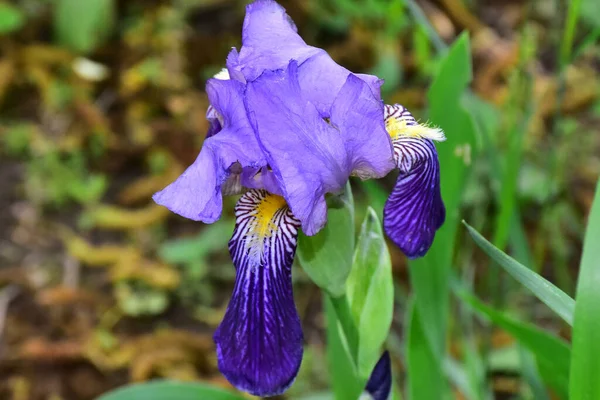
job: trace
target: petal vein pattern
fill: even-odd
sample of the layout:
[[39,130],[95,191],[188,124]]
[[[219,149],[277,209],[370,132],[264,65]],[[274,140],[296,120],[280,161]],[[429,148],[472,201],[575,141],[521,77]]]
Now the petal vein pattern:
[[239,199],[236,208],[236,227],[229,244],[230,253],[236,268],[236,280],[233,294],[222,323],[215,333],[219,368],[229,381],[238,388],[258,396],[270,396],[283,393],[294,381],[302,360],[302,343],[303,337],[299,318],[294,305],[291,277],[291,268],[296,249],[298,230],[301,224],[293,215],[282,197],[270,194],[264,190],[250,190]]
[[384,229],[392,241],[410,258],[422,257],[427,253],[433,242],[436,232],[442,225],[445,219],[445,209],[441,195],[440,186],[440,168],[436,149],[433,140],[443,140],[444,136],[441,130],[418,124],[412,115],[402,105],[395,105],[385,107],[386,117],[386,127],[391,137],[394,153],[394,158],[400,173],[395,186],[384,207]]

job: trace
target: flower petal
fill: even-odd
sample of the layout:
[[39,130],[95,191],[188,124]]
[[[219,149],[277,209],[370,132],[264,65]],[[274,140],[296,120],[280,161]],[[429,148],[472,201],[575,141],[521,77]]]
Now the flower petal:
[[236,280],[234,290],[223,321],[213,336],[216,343],[219,369],[228,380],[239,389],[257,396],[269,396],[281,394],[293,383],[301,363],[303,350],[301,324],[294,305],[291,277],[291,268],[295,253],[299,224],[281,197],[269,194],[263,190],[251,190],[242,196],[236,206],[236,227],[229,244],[230,253],[236,268]]
[[155,202],[186,218],[211,223],[219,219],[222,209],[222,185],[226,186],[229,190],[237,185],[225,185],[231,174],[239,173],[246,167],[261,167],[267,164],[246,115],[243,100],[244,85],[234,80],[225,80],[211,79],[207,84],[207,91],[213,110],[210,115],[216,117],[223,128],[205,140],[200,154],[191,166],[174,182],[153,196]]
[[441,226],[445,219],[445,208],[441,197],[440,186],[439,163],[434,143],[430,140],[411,137],[398,137],[392,141],[400,174],[395,186],[384,207],[384,229],[392,241],[410,258],[422,257],[431,246],[436,232]]
[[352,173],[362,179],[379,178],[384,176],[395,167],[391,142],[385,128],[383,103],[374,97],[368,85],[356,76],[350,74],[344,85],[340,90],[333,104],[331,112],[331,121],[341,132],[351,165]]
[[279,182],[283,194],[293,213],[302,223],[303,232],[312,236],[323,227],[326,221],[325,193],[342,191],[350,173],[348,158],[344,146],[343,139],[338,130],[327,123],[310,102],[303,98],[297,79],[298,65],[293,61],[286,70],[266,71],[256,80],[247,84],[246,97],[246,105],[252,126],[265,153],[268,163]]
[[206,117],[209,123],[209,128],[205,138],[209,138],[214,135],[221,131],[222,126],[218,112],[210,104],[207,110]]
[[[350,71],[339,65],[322,49],[307,45],[297,32],[297,28],[282,6],[271,0],[259,0],[247,5],[243,29],[242,47],[239,52],[234,48],[230,53],[227,60],[227,67],[231,76],[241,82],[252,81],[259,77],[265,70],[275,70],[284,68],[293,60],[299,64],[299,78],[300,86],[306,95],[306,99],[313,103],[322,116],[328,116],[332,104],[339,90],[343,86]],[[380,101],[380,87],[383,81],[372,75],[356,75],[368,84],[374,96]]]
[[[299,73],[299,80],[301,89],[306,94],[306,98],[313,103],[322,116],[329,117],[330,109],[333,102],[338,96],[338,93],[351,73],[348,69],[338,65],[325,51],[308,59],[304,62],[300,64]],[[375,76],[363,74],[356,74],[356,76],[366,83],[371,91],[376,100],[381,100],[380,93],[380,88],[384,81]]]
[[[256,79],[263,71],[283,68],[293,59],[300,63],[314,55],[321,53],[325,53],[324,50],[307,45],[297,33],[297,28],[282,6],[271,0],[259,0],[247,5],[242,32],[242,47],[239,53],[233,52],[228,59],[227,65],[229,70],[242,72],[246,80],[250,81]],[[233,73],[234,79],[239,76]]]
[[391,362],[389,352],[385,351],[375,366],[367,383],[364,394],[360,398],[360,400],[386,400],[390,398],[392,382],[391,367]]

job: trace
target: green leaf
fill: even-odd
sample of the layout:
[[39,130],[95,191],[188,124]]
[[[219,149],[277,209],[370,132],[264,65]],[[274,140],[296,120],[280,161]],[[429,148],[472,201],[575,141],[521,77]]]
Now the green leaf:
[[575,36],[575,32],[577,27],[580,16],[580,11],[582,3],[582,0],[570,0],[568,3],[568,8],[564,30],[560,48],[559,58],[560,68],[562,71],[572,60],[571,55]]
[[57,39],[60,44],[78,53],[87,53],[93,50],[106,39],[111,32],[114,21],[114,0],[55,0],[54,17],[54,28]]
[[336,400],[356,399],[363,390],[364,381],[358,378],[350,351],[332,299],[328,296],[324,296],[324,301],[326,321],[326,329],[327,345],[326,349],[328,368],[330,372],[330,384],[335,396]]
[[407,346],[406,353],[409,374],[408,379],[408,399],[445,399],[446,388],[444,384],[444,375],[442,371],[442,365],[432,352],[432,348],[428,340],[421,321],[418,308],[415,303],[411,301],[408,307],[407,336]]
[[548,306],[570,325],[573,323],[573,316],[575,305],[575,301],[553,284],[523,265],[518,262],[494,246],[482,236],[473,228],[463,221],[463,223],[467,228],[469,233],[479,247],[483,250],[512,276],[523,285],[533,292],[534,295]]
[[[458,228],[460,204],[461,206],[468,170],[476,149],[476,125],[463,100],[465,92],[472,78],[470,44],[468,34],[462,34],[455,42],[440,62],[439,69],[427,94],[430,106],[430,115],[431,122],[445,131],[447,140],[436,145],[441,169],[441,189],[447,212],[446,222],[437,233],[432,247],[426,256],[409,262],[411,282],[416,295],[414,304],[419,311],[417,321],[423,324],[421,330],[430,343],[432,356],[438,359],[438,364],[442,364],[446,351],[446,335],[449,316],[449,285],[456,234]],[[412,389],[423,388],[430,391],[431,382],[435,382],[447,392],[443,375],[439,368],[419,370],[420,377],[425,383]],[[429,397],[425,394],[413,392],[413,398],[442,398],[446,397]]]
[[394,301],[394,294],[390,255],[386,245],[380,222],[374,210],[370,206],[363,222],[354,254],[353,266],[347,281],[346,292],[354,322],[358,330],[357,368],[359,375],[367,380],[380,356],[382,346],[386,339],[392,322]]
[[554,389],[561,397],[566,399],[569,379],[569,369],[571,353],[569,346],[565,341],[542,330],[531,324],[510,317],[486,305],[469,293],[463,290],[457,290],[458,296],[483,316],[512,335],[526,348],[532,352],[536,359],[538,367],[544,381]]
[[25,17],[21,11],[13,5],[5,3],[0,3],[0,35],[8,34],[15,31],[19,30],[23,25],[25,21]]
[[354,209],[352,193],[349,182],[343,195],[330,198],[328,202],[327,223],[321,231],[313,236],[307,236],[302,233],[300,234],[297,252],[299,261],[305,271],[313,281],[318,286],[334,297],[342,296],[345,292],[345,283],[352,266],[352,257],[354,249]]
[[548,393],[542,381],[539,370],[536,364],[534,355],[522,346],[519,346],[518,348],[522,370],[522,375],[525,382],[527,382],[536,400],[550,400]]
[[573,346],[570,396],[570,400],[591,400],[600,399],[600,342],[598,336],[600,329],[600,247],[599,243],[600,233],[600,179],[597,185],[594,199],[588,220],[581,262],[576,295],[575,317],[573,331]]
[[99,400],[195,400],[204,399],[217,400],[242,400],[245,398],[228,391],[199,383],[183,383],[171,381],[157,381],[129,386],[117,389],[96,399]]

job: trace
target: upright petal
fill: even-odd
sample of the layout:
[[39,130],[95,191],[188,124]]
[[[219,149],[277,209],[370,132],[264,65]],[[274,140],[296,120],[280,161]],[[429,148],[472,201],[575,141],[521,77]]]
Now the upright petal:
[[391,362],[389,352],[385,351],[374,368],[368,381],[364,392],[361,396],[359,400],[389,400],[391,393],[392,379]]
[[247,84],[246,105],[253,128],[266,155],[267,161],[280,184],[283,194],[293,213],[302,223],[303,231],[308,235],[313,235],[320,230],[326,221],[326,211],[325,194],[329,192],[338,192],[342,190],[350,174],[350,168],[342,137],[337,129],[328,124],[319,114],[313,105],[302,96],[297,79],[297,64],[293,61],[286,70],[266,71],[256,80]]
[[[345,83],[351,73],[349,70],[339,65],[325,52],[313,56],[301,64],[299,70],[299,78],[300,86],[307,99],[313,103],[322,116],[329,117],[330,109],[340,90]],[[364,74],[356,74],[355,76],[365,82],[373,95],[377,100],[381,100],[380,93],[380,87],[384,81],[375,76]]]
[[[322,49],[307,45],[297,32],[297,28],[282,6],[271,0],[259,0],[247,5],[243,29],[242,46],[239,52],[235,49],[231,51],[227,59],[227,67],[232,77],[242,82],[253,81],[266,70],[275,70],[284,68],[293,60],[299,64],[299,79],[300,85],[308,100],[312,102],[322,116],[328,116],[331,106],[338,92],[345,82],[351,71],[339,65]],[[359,78],[366,82],[375,97],[380,101],[380,86],[384,82],[375,76],[359,74]]]
[[271,0],[258,0],[246,6],[246,15],[243,26],[242,35],[242,47],[238,55],[230,55],[227,66],[231,70],[242,72],[246,80],[250,81],[255,79],[265,70],[271,70],[285,67],[292,59],[301,63],[316,54],[325,53],[324,50],[307,45],[297,33],[297,28],[282,6]]
[[186,218],[211,223],[219,218],[222,210],[222,187],[231,175],[241,172],[245,166],[260,167],[266,165],[263,153],[258,144],[245,112],[243,97],[244,85],[234,80],[226,80],[210,79],[207,85],[208,96],[213,109],[208,117],[214,117],[221,126],[220,130],[213,131],[211,136],[205,140],[201,152],[193,164],[174,182],[153,196],[155,202]]
[[436,232],[441,226],[445,219],[445,209],[441,195],[439,163],[436,149],[433,141],[428,137],[443,137],[439,130],[418,124],[403,106],[396,105],[396,110],[386,110],[386,126],[391,135],[395,159],[400,172],[398,179],[394,188],[384,207],[384,229],[392,241],[410,258],[422,257],[427,252],[433,242]]
[[333,104],[331,114],[331,123],[340,130],[351,165],[352,173],[362,179],[379,178],[384,176],[395,167],[391,142],[390,138],[385,129],[383,103],[374,97],[368,85],[350,73],[344,85],[340,90]]
[[303,337],[299,318],[294,305],[291,277],[291,269],[296,247],[299,222],[292,214],[282,197],[269,194],[263,190],[251,190],[242,196],[236,206],[236,227],[229,244],[230,253],[236,269],[236,280],[234,290],[223,321],[216,331],[214,337],[216,343],[219,369],[228,380],[239,389],[257,396],[271,396],[281,394],[293,383],[301,363],[303,350]]

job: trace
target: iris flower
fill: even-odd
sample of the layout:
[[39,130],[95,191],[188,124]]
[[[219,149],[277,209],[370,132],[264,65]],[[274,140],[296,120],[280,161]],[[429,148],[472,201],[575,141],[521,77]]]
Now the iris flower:
[[350,175],[366,179],[383,177],[396,166],[400,169],[400,179],[386,206],[387,233],[410,257],[426,252],[440,223],[439,212],[418,211],[420,205],[437,207],[442,203],[428,198],[439,185],[438,163],[420,156],[435,157],[430,129],[406,120],[406,114],[398,116],[384,107],[380,97],[381,80],[374,76],[354,74],[334,62],[324,50],[307,45],[298,34],[295,26],[283,8],[272,0],[259,0],[247,6],[240,51],[233,49],[228,56],[225,70],[207,82],[209,131],[197,159],[176,181],[154,195],[155,202],[186,218],[212,224],[222,216],[222,196],[242,194],[235,207],[236,225],[228,248],[237,273],[233,293],[222,322],[214,334],[219,369],[234,386],[257,396],[280,395],[293,383],[301,363],[303,350],[303,334],[293,299],[291,272],[299,230],[313,236],[325,225],[327,217],[326,194],[342,192]]
[[259,396],[277,395],[286,390],[294,380],[302,359],[303,337],[299,318],[294,305],[291,280],[291,271],[300,227],[307,235],[315,235],[326,223],[326,193],[341,193],[351,174],[365,179],[383,177],[394,167],[391,141],[385,130],[383,105],[379,96],[380,80],[373,76],[353,74],[333,61],[324,50],[306,45],[282,7],[272,1],[256,1],[248,6],[243,28],[242,47],[239,54],[234,48],[227,59],[227,72],[209,80],[206,88],[211,106],[206,114],[210,124],[209,134],[196,161],[174,182],[153,197],[156,202],[185,217],[207,223],[215,222],[222,213],[222,195],[242,194],[235,208],[236,226],[228,247],[236,270],[236,279],[232,297],[223,320],[215,333],[219,369],[236,388]]

